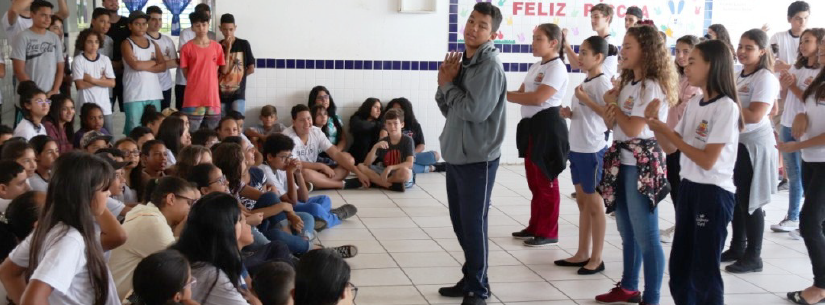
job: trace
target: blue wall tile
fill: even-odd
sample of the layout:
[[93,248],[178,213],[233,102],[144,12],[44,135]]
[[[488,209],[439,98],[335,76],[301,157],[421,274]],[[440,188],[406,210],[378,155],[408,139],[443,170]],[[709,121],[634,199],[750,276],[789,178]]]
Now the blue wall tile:
[[340,70],[344,69],[344,61],[342,60],[335,60],[334,67],[336,70]]
[[266,66],[266,60],[261,58],[257,58],[259,59],[256,59],[256,68],[265,68]]
[[295,67],[296,60],[292,59],[290,59],[286,61],[286,68],[289,69],[294,69]]
[[354,69],[354,61],[350,60],[346,60],[345,63],[345,69],[350,70]]
[[314,60],[306,60],[306,66],[305,64],[306,69],[315,69],[315,65],[316,61]]
[[364,61],[363,65],[365,70],[372,70],[373,68],[373,62],[371,61]]
[[299,69],[304,69],[306,61],[304,60],[298,59],[300,60],[296,60],[296,68]]
[[361,70],[363,69],[363,65],[364,61],[359,60],[355,60],[357,61],[354,61],[354,68],[357,70]]
[[409,61],[404,61],[400,64],[402,65],[402,70],[411,70],[411,65]]
[[276,66],[276,60],[274,59],[268,59],[267,58],[266,63],[267,68],[275,68]]
[[419,70],[419,62],[417,61],[412,61],[411,64],[411,70],[414,70],[415,71]]

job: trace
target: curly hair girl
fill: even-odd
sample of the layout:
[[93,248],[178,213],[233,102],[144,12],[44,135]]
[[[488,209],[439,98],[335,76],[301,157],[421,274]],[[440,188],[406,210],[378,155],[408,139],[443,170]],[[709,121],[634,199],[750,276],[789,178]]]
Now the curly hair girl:
[[[650,26],[638,26],[628,29],[625,39],[622,52],[628,51],[628,40],[632,39],[637,42],[644,60],[639,60],[635,68],[630,69],[623,67],[621,74],[621,88],[633,81],[638,80],[651,79],[656,81],[661,87],[667,98],[666,102],[671,106],[676,105],[678,101],[678,92],[677,88],[678,78],[669,50],[655,28]],[[627,58],[623,54],[622,58]],[[636,77],[636,73],[641,74]]]

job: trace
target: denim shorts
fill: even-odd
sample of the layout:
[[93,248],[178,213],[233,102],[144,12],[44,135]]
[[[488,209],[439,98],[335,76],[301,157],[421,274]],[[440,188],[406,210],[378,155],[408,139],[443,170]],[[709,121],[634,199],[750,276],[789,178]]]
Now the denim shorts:
[[595,153],[584,153],[570,152],[568,158],[571,164],[570,168],[573,185],[580,184],[584,192],[588,194],[592,194],[596,192],[596,187],[599,183],[602,177],[603,169],[603,161],[606,148],[605,148],[600,151]]

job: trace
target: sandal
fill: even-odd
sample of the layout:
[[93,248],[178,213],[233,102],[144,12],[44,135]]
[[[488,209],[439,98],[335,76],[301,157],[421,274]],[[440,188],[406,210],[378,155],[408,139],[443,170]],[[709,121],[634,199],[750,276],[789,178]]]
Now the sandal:
[[341,255],[344,259],[355,257],[358,253],[358,249],[356,246],[352,245],[344,245],[342,246],[330,248],[332,249]]
[[825,300],[820,300],[819,302],[815,303],[808,303],[802,296],[802,291],[794,291],[796,292],[791,292],[787,293],[787,298],[791,301],[797,304],[808,305],[816,304],[825,303]]

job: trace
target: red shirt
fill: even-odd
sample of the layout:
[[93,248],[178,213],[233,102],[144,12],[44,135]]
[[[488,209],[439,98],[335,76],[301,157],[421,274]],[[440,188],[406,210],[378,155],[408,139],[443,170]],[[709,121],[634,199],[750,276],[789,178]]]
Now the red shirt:
[[214,41],[210,41],[210,45],[206,47],[200,47],[195,44],[194,39],[184,45],[180,51],[180,68],[187,68],[188,70],[186,91],[185,89],[183,108],[196,107],[211,107],[220,109],[220,104],[218,74],[218,67],[225,65],[225,56],[221,45]]

